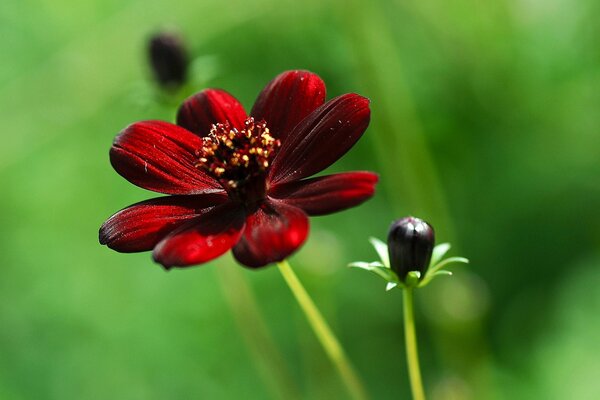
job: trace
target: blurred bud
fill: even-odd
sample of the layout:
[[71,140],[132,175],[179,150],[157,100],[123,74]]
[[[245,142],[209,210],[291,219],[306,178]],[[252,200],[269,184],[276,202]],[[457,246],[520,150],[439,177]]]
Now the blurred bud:
[[395,271],[399,278],[404,282],[407,276],[410,271],[419,271],[421,280],[425,276],[430,262],[435,241],[433,228],[427,223],[419,218],[409,217],[405,217],[392,223],[388,235],[388,249],[391,269]]
[[150,39],[148,47],[149,60],[154,77],[159,85],[166,90],[175,90],[181,87],[187,81],[188,65],[188,56],[183,42],[180,37],[173,33],[161,32],[155,35]]

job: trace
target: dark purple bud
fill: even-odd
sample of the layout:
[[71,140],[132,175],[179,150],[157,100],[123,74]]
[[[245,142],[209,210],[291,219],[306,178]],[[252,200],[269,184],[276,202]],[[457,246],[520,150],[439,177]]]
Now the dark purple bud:
[[391,269],[395,271],[403,282],[410,271],[419,271],[422,279],[423,278],[429,266],[435,241],[433,228],[427,223],[419,218],[411,217],[405,217],[392,223],[388,236],[388,249]]
[[175,90],[182,86],[187,80],[188,66],[188,56],[183,42],[180,37],[172,33],[161,32],[155,35],[150,39],[148,47],[149,60],[154,77],[159,85],[167,90]]

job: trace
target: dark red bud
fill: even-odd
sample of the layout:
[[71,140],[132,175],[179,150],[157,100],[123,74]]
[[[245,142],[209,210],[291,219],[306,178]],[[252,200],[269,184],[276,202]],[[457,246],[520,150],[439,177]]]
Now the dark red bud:
[[433,228],[427,223],[419,218],[411,217],[405,217],[392,223],[388,236],[388,249],[391,269],[395,271],[403,282],[410,271],[419,271],[422,279],[423,278],[429,266],[435,241]]
[[149,62],[155,79],[160,86],[167,90],[175,90],[182,86],[187,80],[188,68],[189,61],[186,49],[183,42],[180,37],[172,33],[161,32],[155,35],[150,39],[148,47]]

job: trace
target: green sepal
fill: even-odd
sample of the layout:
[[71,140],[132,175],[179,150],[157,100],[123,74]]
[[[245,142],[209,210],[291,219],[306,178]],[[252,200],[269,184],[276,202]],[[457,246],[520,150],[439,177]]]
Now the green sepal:
[[404,281],[405,285],[409,288],[416,287],[420,284],[419,283],[421,276],[421,272],[419,271],[409,271]]
[[388,267],[386,268],[391,268],[390,266],[390,262],[389,257],[388,248],[387,244],[377,238],[371,237],[369,239],[370,242],[373,246],[378,254],[380,259],[384,266]]
[[451,247],[450,243],[442,243],[437,245],[436,245],[433,250],[431,259],[430,264],[430,266],[435,266],[444,256],[451,248]]
[[374,267],[384,267],[384,265],[380,262],[374,261],[376,262],[368,262],[356,261],[358,262],[353,262],[347,265],[350,267],[360,268],[368,270],[371,270],[373,266]]
[[452,263],[463,263],[468,264],[469,260],[463,257],[450,257],[440,261],[434,265],[432,264],[429,269],[424,278],[417,287],[423,287],[430,283],[435,277],[443,275],[450,276],[452,275],[452,272],[444,270],[442,268]]
[[353,262],[348,265],[349,267],[360,268],[365,270],[370,271],[378,275],[384,279],[389,282],[396,282],[397,278],[396,274],[390,269],[386,267],[380,262],[370,262],[372,263],[364,262]]

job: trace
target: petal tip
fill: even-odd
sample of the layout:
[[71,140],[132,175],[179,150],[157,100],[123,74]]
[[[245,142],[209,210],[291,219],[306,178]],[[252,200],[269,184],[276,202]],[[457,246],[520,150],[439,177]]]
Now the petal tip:
[[107,245],[108,241],[108,236],[106,232],[105,231],[105,224],[103,224],[100,228],[98,234],[98,239],[100,244],[103,245]]
[[372,172],[368,171],[366,171],[364,172],[366,176],[370,177],[371,182],[375,184],[379,182],[380,178],[380,175],[377,173]]
[[162,269],[166,272],[170,272],[175,266],[165,262],[162,262],[155,257],[153,253],[153,255],[152,258],[155,263],[159,264]]
[[277,262],[282,261],[298,250],[306,242],[310,226],[306,214],[299,208],[291,206],[279,201],[273,201],[266,204],[247,218],[245,230],[240,240],[233,248],[233,254],[237,261],[246,267],[256,269]]
[[243,127],[243,122],[246,118],[246,111],[240,102],[232,94],[222,89],[211,88],[203,90],[188,97],[181,105],[178,110],[176,117],[176,124],[190,131],[199,136],[206,136],[210,131],[213,124],[222,123],[229,123],[238,129]]
[[174,260],[169,260],[164,257],[161,257],[160,248],[162,243],[161,241],[154,249],[152,253],[152,261],[158,264],[163,268],[161,269],[165,270],[167,272],[177,266],[175,262],[172,261]]

